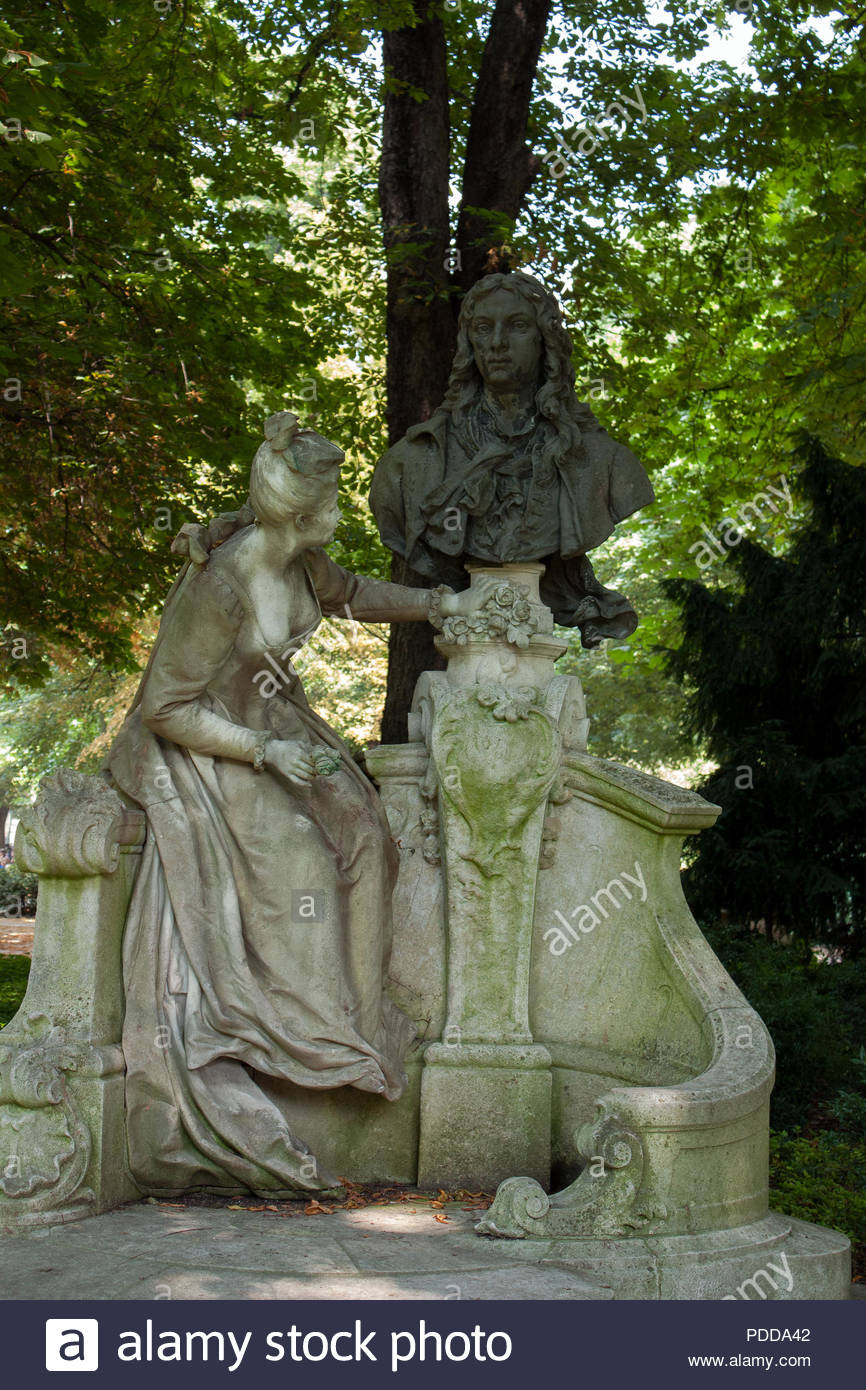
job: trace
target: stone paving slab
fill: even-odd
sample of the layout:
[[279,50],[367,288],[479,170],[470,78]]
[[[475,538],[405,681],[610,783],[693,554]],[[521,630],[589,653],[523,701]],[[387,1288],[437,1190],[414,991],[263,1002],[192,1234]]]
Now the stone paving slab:
[[[0,1300],[202,1300],[241,1299],[283,1301],[350,1300],[609,1300],[615,1296],[599,1277],[578,1265],[552,1261],[554,1242],[493,1240],[473,1234],[479,1213],[452,1202],[440,1211],[448,1220],[438,1221],[426,1200],[335,1211],[332,1215],[301,1215],[141,1202],[95,1218],[37,1230],[18,1237],[0,1236]],[[852,1297],[866,1298],[866,1284],[853,1285]]]
[[300,1300],[610,1299],[612,1291],[572,1270],[541,1266],[551,1242],[511,1242],[476,1237],[473,1228],[479,1214],[452,1202],[439,1213],[448,1220],[438,1222],[428,1203],[376,1205],[326,1215],[302,1216],[141,1202],[95,1218],[34,1231],[22,1236],[0,1238],[0,1298],[7,1300],[239,1299]]
[[[351,1235],[340,1240],[342,1248],[350,1254],[357,1269],[363,1272],[422,1274],[495,1267],[513,1262],[507,1257],[503,1257],[497,1248],[476,1238],[473,1246],[447,1239],[430,1239],[417,1235],[399,1235],[386,1233],[381,1235],[372,1234],[361,1238]],[[525,1252],[521,1262],[526,1262]]]
[[505,1299],[538,1300],[611,1299],[612,1291],[595,1287],[561,1271],[542,1270],[533,1265],[513,1265],[505,1269],[420,1274],[398,1273],[387,1275],[377,1273],[303,1278],[268,1272],[257,1274],[198,1268],[163,1268],[109,1296],[121,1299],[171,1299],[175,1300],[238,1299],[299,1301],[370,1300],[417,1300],[432,1301]]

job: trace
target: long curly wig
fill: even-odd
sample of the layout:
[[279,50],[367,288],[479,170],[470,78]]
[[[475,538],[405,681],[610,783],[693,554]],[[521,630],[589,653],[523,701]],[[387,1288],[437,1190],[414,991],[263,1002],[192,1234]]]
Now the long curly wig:
[[477,282],[464,297],[459,316],[457,347],[445,396],[439,409],[450,414],[456,427],[460,427],[484,387],[476,362],[469,332],[481,299],[500,288],[518,296],[532,313],[542,338],[541,382],[535,398],[536,414],[552,426],[550,442],[544,450],[544,457],[557,465],[580,452],[582,430],[598,429],[599,425],[588,406],[578,400],[575,390],[575,375],[572,363],[572,341],[563,321],[560,308],[555,296],[531,275],[518,271],[490,274]]

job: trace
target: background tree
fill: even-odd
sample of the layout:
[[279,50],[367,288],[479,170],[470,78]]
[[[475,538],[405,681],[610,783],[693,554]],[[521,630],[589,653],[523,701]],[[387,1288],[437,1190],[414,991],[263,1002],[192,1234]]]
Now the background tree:
[[[387,267],[387,414],[389,443],[396,443],[410,426],[429,417],[444,395],[455,346],[458,296],[485,272],[508,264],[501,251],[502,224],[513,225],[539,163],[526,141],[532,88],[552,0],[499,0],[492,12],[474,86],[468,123],[457,122],[465,143],[452,150],[451,109],[453,80],[443,7],[428,0],[414,0],[410,24],[383,33],[385,89],[379,187]],[[423,624],[394,625],[390,635],[388,685],[382,724],[383,742],[403,742],[406,738],[406,718],[418,675],[438,664],[431,630]],[[461,195],[453,244],[449,193],[452,175],[462,158]],[[391,570],[396,582],[427,585],[396,555]],[[463,81],[471,88],[471,75],[464,70]]]
[[[827,3],[749,9],[750,66],[735,68],[702,52],[742,16],[696,0],[665,14],[639,1],[553,4],[538,54],[526,38],[512,68],[500,59],[519,7],[474,3],[252,7],[229,0],[192,0],[172,8],[131,0],[120,17],[110,0],[20,1],[3,68],[0,216],[5,303],[0,307],[3,623],[28,639],[28,661],[15,660],[7,641],[2,662],[11,686],[46,679],[59,655],[72,685],[88,660],[109,673],[137,665],[136,637],[175,571],[167,542],[182,521],[237,502],[261,416],[289,403],[347,446],[347,515],[335,553],[354,567],[386,574],[388,563],[364,504],[371,470],[389,438],[430,410],[442,393],[458,296],[489,254],[535,271],[560,291],[572,328],[582,392],[610,430],[632,446],[652,472],[660,504],[630,521],[596,559],[602,577],[640,595],[641,628],[626,649],[570,657],[596,692],[593,732],[597,751],[629,754],[624,698],[643,716],[640,761],[669,761],[668,730],[658,716],[658,646],[677,642],[677,608],[656,585],[661,575],[698,573],[690,547],[729,510],[779,474],[792,426],[805,425],[848,460],[863,458],[855,405],[863,374],[863,18]],[[759,533],[762,544],[783,553],[791,523],[782,515]],[[605,111],[630,95],[628,125]],[[406,700],[412,673],[391,660]],[[523,17],[540,33],[543,9],[527,7]]]
[[718,768],[698,789],[724,809],[715,827],[701,835],[684,883],[692,909],[709,920],[726,908],[737,922],[759,921],[853,955],[866,945],[866,847],[863,836],[866,797],[866,471],[830,457],[814,439],[800,450],[805,465],[796,473],[796,488],[806,507],[789,552],[780,557],[745,539],[730,551],[726,565],[736,571],[737,586],[710,588],[695,581],[670,580],[665,587],[682,609],[682,645],[669,657],[673,674],[690,684],[689,718]]
[[[658,517],[643,516],[640,564],[657,572],[675,558],[688,564],[686,547],[736,494],[745,497],[788,441],[791,425],[834,425],[834,447],[849,428],[863,367],[856,336],[863,324],[863,277],[854,271],[863,247],[863,186],[854,152],[863,148],[864,76],[861,19],[832,5],[786,7],[784,14],[748,2],[726,16],[715,7],[691,3],[665,16],[636,0],[621,6],[497,4],[485,23],[482,7],[467,3],[438,9],[418,1],[409,27],[385,37],[386,99],[380,183],[388,260],[388,424],[392,442],[441,400],[459,297],[484,270],[522,263],[558,285],[576,337],[578,376],[601,417],[661,476]],[[430,633],[409,628],[393,632],[383,738],[401,740],[415,676],[432,658]],[[754,72],[737,72],[724,62],[694,61],[715,26],[748,13]],[[662,626],[672,627],[676,616],[660,594],[652,602]],[[632,649],[649,661],[652,641],[648,630]],[[443,203],[446,164],[453,191],[450,219]],[[451,226],[449,274],[439,255]],[[450,129],[442,93],[446,80],[452,92]],[[606,116],[617,100],[628,118]],[[394,576],[412,580],[401,561]]]
[[[340,46],[352,18],[296,30],[291,46],[258,15],[255,35],[242,27],[247,6],[205,3],[171,6],[131,0],[120,16],[111,2],[72,0],[61,7],[23,0],[13,29],[3,26],[0,252],[3,278],[0,455],[3,483],[2,603],[5,628],[27,640],[27,660],[3,648],[4,673],[13,686],[45,680],[52,652],[88,657],[112,670],[134,667],[138,619],[158,606],[175,566],[167,545],[183,520],[237,504],[263,415],[288,404],[327,411],[334,433],[350,442],[368,428],[370,375],[360,363],[346,391],[345,351],[362,341],[369,354],[379,346],[368,275],[351,271],[371,197],[369,105],[349,88]],[[361,503],[351,465],[345,474],[349,496]],[[304,125],[302,98],[312,101],[316,115]],[[348,527],[349,553],[359,539]]]
[[[665,10],[644,0],[554,0],[549,6],[470,0],[326,0],[260,5],[234,0],[16,0],[14,19],[0,25],[0,283],[0,673],[13,696],[2,707],[0,785],[25,800],[43,773],[71,760],[93,769],[122,714],[175,565],[167,544],[180,523],[239,502],[262,417],[289,405],[347,447],[343,523],[333,552],[353,569],[389,573],[365,500],[373,466],[389,442],[442,398],[460,294],[490,264],[527,267],[559,292],[572,332],[580,394],[650,469],[659,499],[592,557],[600,577],[636,599],[642,622],[630,643],[562,658],[587,686],[592,752],[693,778],[714,729],[713,698],[741,721],[714,744],[727,812],[689,886],[698,910],[767,914],[851,947],[863,886],[856,846],[860,730],[848,681],[859,677],[862,634],[846,574],[863,576],[853,532],[831,499],[856,490],[862,469],[866,196],[864,14],[855,1],[685,0]],[[731,926],[711,931],[713,946],[770,1025],[780,1053],[775,1122],[786,1127],[808,1114],[811,1132],[776,1136],[773,1180],[785,1211],[846,1230],[866,1250],[866,1076],[862,1054],[863,957],[836,966]],[[320,629],[303,675],[315,702],[354,744],[374,739],[385,676],[384,633],[334,623]],[[695,546],[793,465],[789,438],[798,427],[824,443],[814,501],[754,519],[729,561],[698,567]],[[662,649],[678,646],[692,597],[750,681],[687,639],[679,687],[662,668]],[[393,649],[389,737],[398,737],[418,655]],[[691,734],[678,726],[684,700],[704,698],[687,673],[692,667],[710,693]],[[764,629],[780,595],[795,664]],[[809,575],[828,611],[821,619],[807,589],[802,632],[795,610],[798,575]],[[0,958],[0,1023],[17,1008],[24,980],[4,995],[3,970],[28,963]],[[792,812],[772,838],[761,815],[788,798]],[[733,33],[748,41],[746,62],[717,48]],[[744,597],[756,590],[771,597],[762,624]],[[801,722],[808,709],[828,746],[811,744]],[[826,506],[836,546],[809,520]],[[723,877],[722,853],[740,857],[737,883]],[[809,910],[793,899],[787,871],[799,873]],[[754,788],[731,785],[744,765],[753,766]],[[798,820],[796,798],[811,798],[812,822]],[[702,581],[673,596],[660,580]],[[605,113],[629,95],[628,123]]]

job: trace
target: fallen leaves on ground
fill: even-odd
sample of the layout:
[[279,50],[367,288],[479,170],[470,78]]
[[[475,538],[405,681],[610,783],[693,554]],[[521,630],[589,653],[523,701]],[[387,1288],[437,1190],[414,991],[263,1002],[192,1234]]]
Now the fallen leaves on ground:
[[462,1211],[471,1213],[489,1207],[493,1199],[493,1193],[463,1189],[449,1190],[443,1189],[421,1191],[412,1186],[395,1184],[384,1186],[357,1183],[345,1178],[339,1178],[344,1193],[321,1200],[311,1194],[294,1198],[276,1198],[268,1204],[250,1194],[249,1199],[236,1194],[229,1199],[218,1195],[198,1192],[191,1193],[174,1202],[144,1199],[160,1206],[182,1209],[190,1207],[219,1207],[226,1210],[259,1213],[265,1212],[285,1217],[308,1215],[330,1215],[340,1211],[353,1211],[373,1207],[383,1207],[414,1203],[420,1215],[427,1211],[439,1223],[449,1222],[450,1218],[443,1210],[446,1206],[460,1204]]

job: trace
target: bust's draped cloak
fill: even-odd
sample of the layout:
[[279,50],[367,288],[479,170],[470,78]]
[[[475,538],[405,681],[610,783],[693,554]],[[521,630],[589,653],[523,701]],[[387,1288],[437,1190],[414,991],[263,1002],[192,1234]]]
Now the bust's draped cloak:
[[580,627],[583,646],[596,646],[604,638],[624,638],[636,629],[637,616],[626,597],[599,584],[586,553],[607,540],[617,523],[655,499],[646,472],[634,454],[611,438],[586,407],[581,407],[579,447],[557,465],[542,457],[553,427],[547,422],[535,423],[509,436],[490,428],[492,417],[486,413],[487,432],[477,428],[484,401],[472,403],[463,426],[456,426],[449,412],[440,408],[428,421],[415,426],[381,458],[373,477],[370,500],[383,543],[426,580],[464,588],[468,581],[463,563],[543,562],[546,567],[539,591],[560,625]]
[[[426,616],[426,594],[346,573],[321,550],[308,552],[293,565],[293,597],[284,634],[263,633],[256,610],[230,563],[231,539],[202,564],[189,564],[172,591],[139,695],[109,754],[106,768],[121,791],[146,810],[148,833],[126,923],[123,952],[129,1155],[133,1175],[145,1192],[170,1193],[196,1188],[288,1194],[338,1185],[293,1132],[278,1099],[296,1087],[318,1090],[350,1085],[395,1100],[405,1089],[404,1057],[415,1029],[384,992],[391,942],[391,898],[398,857],[378,795],[334,732],[310,708],[290,659],[327,613],[377,620]],[[263,731],[335,754],[339,769],[302,789],[251,763]]]

